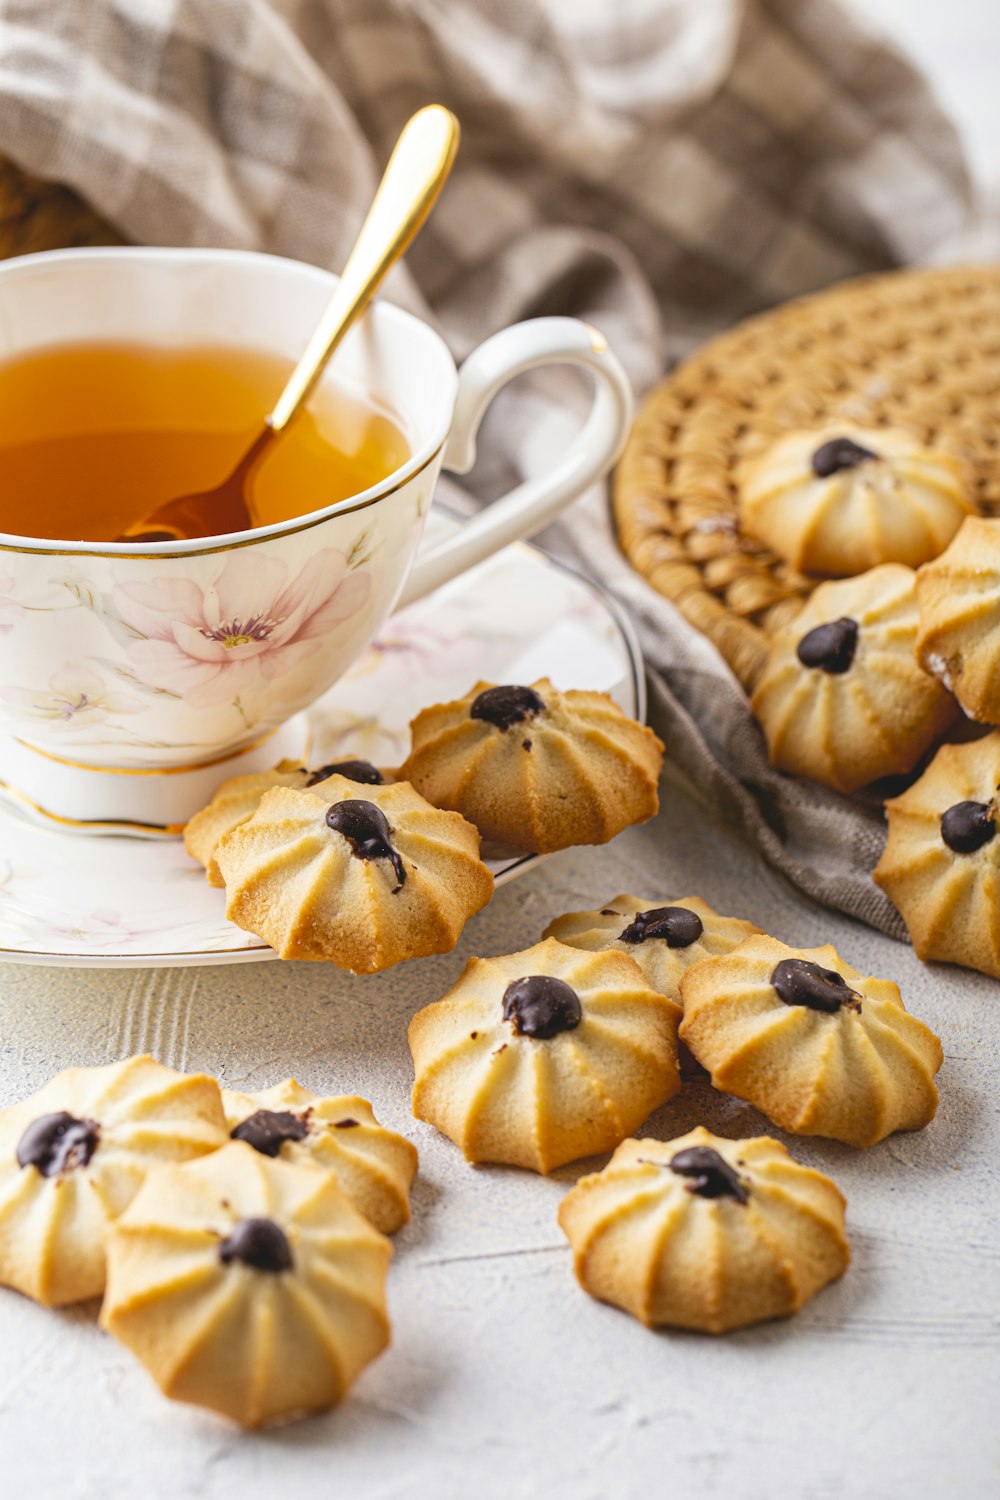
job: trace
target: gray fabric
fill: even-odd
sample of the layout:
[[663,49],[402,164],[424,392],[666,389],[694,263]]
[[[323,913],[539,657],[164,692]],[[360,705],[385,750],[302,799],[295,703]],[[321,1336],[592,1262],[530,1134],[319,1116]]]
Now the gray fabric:
[[[956,137],[911,66],[825,0],[233,0],[0,0],[0,150],[31,172],[72,185],[129,238],[147,243],[249,246],[338,267],[399,127],[414,108],[435,98],[457,112],[465,131],[458,166],[430,224],[388,292],[437,322],[459,357],[498,326],[539,313],[580,313],[603,329],[642,389],[669,360],[715,329],[771,303],[857,273],[930,257],[962,231],[968,214],[968,183]],[[867,877],[881,840],[879,812],[770,773],[742,693],[713,650],[626,566],[611,535],[604,496],[590,495],[545,540],[590,567],[634,614],[650,666],[654,715],[674,761],[709,799],[728,808],[773,863],[808,892],[898,936],[902,925]],[[575,385],[542,378],[502,397],[487,422],[473,492],[492,496],[564,443],[581,402]]]

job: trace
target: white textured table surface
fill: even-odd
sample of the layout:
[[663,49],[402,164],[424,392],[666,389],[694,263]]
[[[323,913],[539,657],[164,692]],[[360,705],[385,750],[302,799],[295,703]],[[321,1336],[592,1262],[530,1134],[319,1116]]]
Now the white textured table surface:
[[[73,972],[7,967],[0,974],[0,1086],[4,1102],[32,1089],[68,1061],[98,1063],[148,1047],[167,1064],[213,1070],[230,1086],[261,1087],[291,1072],[315,1090],[363,1092],[386,1122],[412,1135],[422,1154],[411,1225],[398,1236],[390,1283],[393,1347],[366,1372],[340,1411],[281,1430],[245,1437],[205,1414],[164,1401],[132,1357],[96,1330],[91,1309],[54,1313],[0,1292],[0,1494],[70,1500],[264,1500],[315,1493],[368,1499],[601,1500],[668,1494],[746,1500],[934,1500],[995,1495],[1000,1485],[1000,1445],[996,1417],[1000,1308],[998,1065],[1000,985],[956,970],[923,968],[909,950],[805,903],[679,789],[668,788],[660,820],[604,848],[563,854],[499,893],[454,954],[370,979],[353,980],[323,966],[264,964],[224,969]],[[567,1185],[595,1163],[564,1169],[547,1181],[517,1170],[469,1168],[449,1142],[409,1118],[406,1024],[415,1008],[443,993],[471,953],[496,954],[529,945],[556,911],[596,905],[623,889],[659,897],[696,893],[798,945],[832,940],[858,968],[899,979],[910,1007],[945,1038],[940,1115],[925,1132],[896,1137],[865,1153],[823,1142],[792,1142],[796,1155],[830,1172],[847,1192],[853,1267],[793,1320],[717,1339],[649,1331],[579,1291],[554,1214]],[[666,1138],[704,1122],[730,1136],[767,1128],[759,1114],[689,1083],[646,1127]]]

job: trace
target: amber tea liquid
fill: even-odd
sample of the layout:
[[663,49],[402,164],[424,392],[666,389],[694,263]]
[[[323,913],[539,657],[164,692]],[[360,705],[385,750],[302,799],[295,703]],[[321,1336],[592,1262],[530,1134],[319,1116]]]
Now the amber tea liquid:
[[[129,524],[171,499],[217,486],[231,473],[260,431],[294,364],[270,352],[220,347],[170,349],[151,346],[95,343],[51,347],[0,363],[0,530],[28,537],[99,542],[116,540]],[[402,431],[387,414],[329,380],[260,462],[250,481],[247,496],[255,526],[264,526],[321,509],[384,480],[407,460],[410,454]],[[207,512],[191,536],[211,535],[218,529]]]

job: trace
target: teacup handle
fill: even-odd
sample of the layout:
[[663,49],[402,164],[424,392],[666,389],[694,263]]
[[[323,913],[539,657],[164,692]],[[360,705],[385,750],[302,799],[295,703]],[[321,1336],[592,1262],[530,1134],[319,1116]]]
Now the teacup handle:
[[460,370],[452,430],[444,455],[444,468],[464,475],[475,464],[477,431],[490,401],[510,379],[548,363],[576,364],[594,372],[596,386],[593,404],[583,430],[555,468],[545,475],[529,479],[463,524],[454,534],[419,558],[408,577],[398,607],[407,606],[511,543],[536,532],[609,470],[623,447],[632,420],[633,400],[629,379],[601,333],[582,321],[565,317],[546,317],[514,325],[489,338],[466,359]]

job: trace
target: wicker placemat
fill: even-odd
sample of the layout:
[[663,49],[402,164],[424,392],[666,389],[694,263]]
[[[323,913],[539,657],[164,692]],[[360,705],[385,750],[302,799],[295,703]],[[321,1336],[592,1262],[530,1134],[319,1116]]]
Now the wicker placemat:
[[122,243],[122,237],[69,188],[30,175],[5,158],[0,157],[0,259],[46,250],[76,246]]
[[978,504],[988,513],[1000,511],[1000,266],[901,272],[863,278],[748,320],[710,342],[647,396],[614,479],[614,509],[621,545],[635,568],[713,642],[747,689],[752,687],[763,665],[768,635],[798,613],[818,579],[804,576],[738,530],[734,474],[737,464],[789,429],[816,427],[840,418],[865,427],[888,425],[910,428],[923,441],[950,451],[965,460]]

